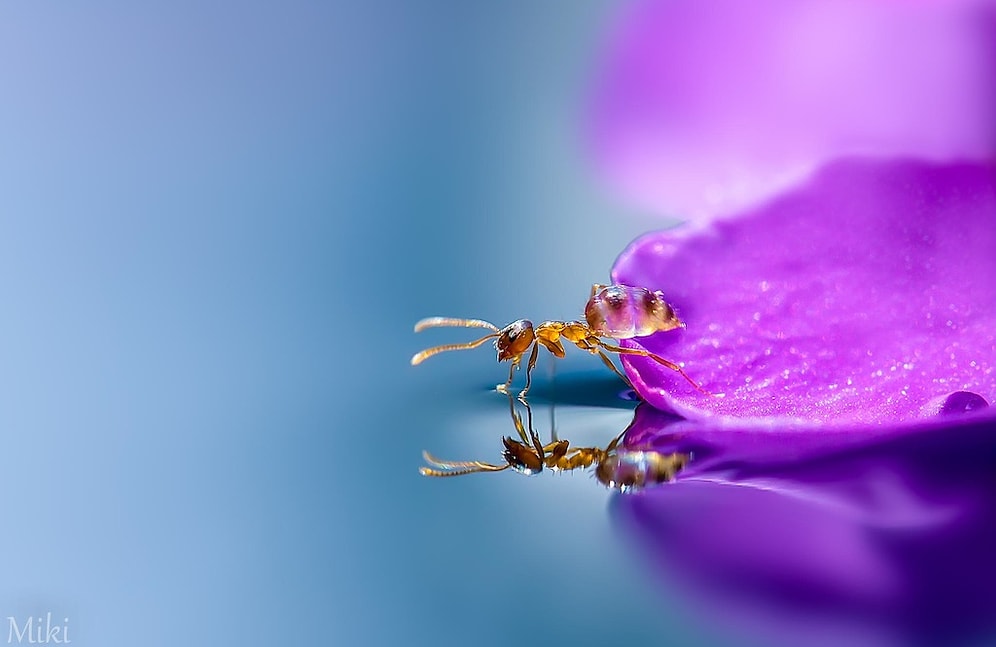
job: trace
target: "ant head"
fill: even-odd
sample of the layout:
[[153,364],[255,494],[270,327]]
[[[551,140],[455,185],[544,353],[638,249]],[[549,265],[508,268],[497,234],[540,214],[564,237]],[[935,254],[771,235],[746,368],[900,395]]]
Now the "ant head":
[[532,321],[521,319],[513,322],[500,331],[499,335],[495,342],[495,347],[498,353],[498,361],[510,360],[521,356],[531,347],[535,340],[535,336]]
[[[519,472],[527,475],[531,475],[542,471],[544,463],[542,454],[538,454],[536,448],[524,444],[509,437],[503,437],[503,443],[505,448],[502,454],[503,458],[511,468]],[[536,442],[538,445],[538,438]]]
[[596,478],[605,486],[627,492],[671,481],[686,465],[690,455],[679,453],[664,454],[654,451],[636,451],[624,450],[607,457],[597,465],[595,472]]

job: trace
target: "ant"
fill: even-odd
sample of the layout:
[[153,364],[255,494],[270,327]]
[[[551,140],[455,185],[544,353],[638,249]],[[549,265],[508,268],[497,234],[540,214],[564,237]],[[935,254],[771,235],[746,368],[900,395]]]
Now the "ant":
[[667,454],[651,450],[619,449],[618,444],[630,427],[625,429],[604,448],[594,447],[571,447],[569,441],[557,439],[555,430],[553,442],[543,445],[533,428],[531,407],[528,402],[520,398],[527,411],[528,438],[520,415],[515,409],[513,397],[509,394],[510,413],[520,440],[502,437],[504,465],[494,465],[478,461],[447,461],[436,458],[427,451],[423,451],[423,457],[432,467],[422,466],[419,471],[423,476],[438,477],[459,476],[474,473],[503,471],[510,468],[525,475],[540,473],[545,468],[555,471],[568,471],[595,466],[595,476],[604,486],[628,492],[671,481],[688,464],[690,454],[676,452]]
[[558,358],[565,357],[564,340],[600,357],[605,364],[628,385],[632,386],[627,378],[612,362],[606,352],[647,357],[678,373],[699,391],[706,393],[678,364],[642,349],[626,348],[605,342],[602,336],[619,340],[639,338],[685,326],[661,292],[633,286],[593,284],[585,309],[585,321],[546,321],[534,326],[530,320],[518,319],[502,329],[487,321],[444,317],[430,317],[416,322],[415,333],[434,327],[455,327],[484,328],[493,332],[471,342],[436,346],[417,353],[410,359],[413,366],[441,352],[475,348],[494,338],[498,362],[511,361],[506,384],[497,386],[498,392],[507,393],[523,357],[529,352],[526,370],[526,383],[519,396],[525,398],[531,384],[531,376],[541,345]]

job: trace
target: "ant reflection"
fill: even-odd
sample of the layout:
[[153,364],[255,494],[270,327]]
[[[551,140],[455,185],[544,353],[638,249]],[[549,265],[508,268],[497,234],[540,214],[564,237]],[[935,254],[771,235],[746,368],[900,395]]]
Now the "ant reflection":
[[554,471],[567,471],[594,466],[594,475],[604,486],[624,492],[630,492],[671,481],[686,465],[690,458],[689,454],[676,452],[670,453],[622,448],[618,446],[631,425],[618,434],[605,448],[593,447],[571,447],[569,440],[556,439],[556,431],[552,429],[553,441],[544,445],[533,427],[531,407],[525,399],[518,398],[526,410],[526,426],[515,406],[515,400],[509,395],[509,409],[519,440],[507,436],[502,438],[504,465],[495,465],[478,461],[449,461],[438,459],[427,451],[423,452],[424,460],[431,465],[419,468],[422,475],[433,477],[446,477],[485,472],[498,472],[510,469],[528,475],[539,473],[545,468]]

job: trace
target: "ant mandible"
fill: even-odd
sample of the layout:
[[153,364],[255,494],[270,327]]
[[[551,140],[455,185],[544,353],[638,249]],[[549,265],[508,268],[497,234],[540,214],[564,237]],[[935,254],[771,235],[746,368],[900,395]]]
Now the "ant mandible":
[[413,366],[441,352],[475,348],[494,338],[498,362],[511,361],[507,382],[496,389],[504,394],[511,387],[515,371],[528,351],[526,383],[519,397],[524,397],[530,388],[532,371],[535,366],[540,345],[559,358],[566,356],[562,338],[591,353],[599,355],[603,362],[628,385],[632,386],[627,378],[612,362],[605,352],[647,357],[678,373],[699,391],[706,393],[679,365],[646,350],[627,348],[605,342],[602,336],[619,340],[644,337],[655,333],[685,327],[671,305],[665,300],[662,292],[634,286],[593,284],[585,309],[585,321],[546,321],[534,326],[531,321],[524,319],[517,320],[501,329],[489,322],[477,319],[434,317],[423,319],[415,325],[415,333],[434,327],[454,327],[485,328],[493,332],[469,343],[436,346],[417,353],[410,359]]

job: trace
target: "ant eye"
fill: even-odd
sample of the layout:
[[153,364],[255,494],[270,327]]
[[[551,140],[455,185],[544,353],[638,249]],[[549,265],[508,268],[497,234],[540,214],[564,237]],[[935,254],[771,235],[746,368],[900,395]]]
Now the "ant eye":
[[509,337],[511,341],[514,341],[524,334],[532,334],[532,323],[527,320],[518,320],[509,326]]

